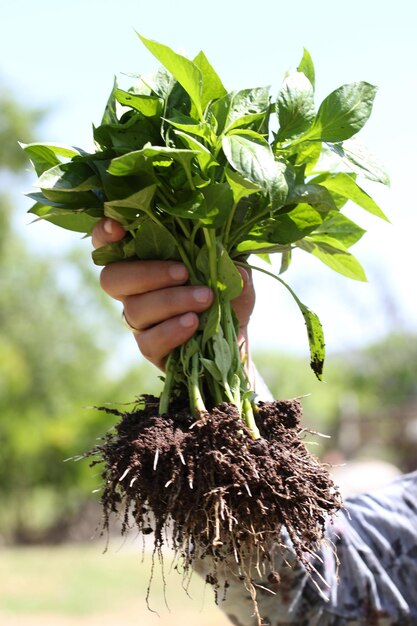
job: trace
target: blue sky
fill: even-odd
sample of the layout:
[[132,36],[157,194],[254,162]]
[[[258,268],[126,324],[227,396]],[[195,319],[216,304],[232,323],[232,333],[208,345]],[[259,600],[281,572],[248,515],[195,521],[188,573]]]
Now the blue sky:
[[[288,2],[261,0],[254,2],[226,0],[201,3],[184,0],[150,2],[127,0],[74,0],[64,3],[41,0],[37,3],[20,1],[3,6],[0,24],[0,80],[13,90],[19,99],[31,105],[49,108],[50,112],[40,130],[38,140],[67,143],[87,148],[91,145],[91,123],[98,123],[115,75],[125,72],[147,73],[155,69],[156,63],[137,38],[134,30],[193,56],[202,48],[229,89],[271,84],[273,95],[278,89],[284,72],[298,64],[305,46],[315,61],[318,101],[342,83],[365,80],[379,87],[373,115],[360,137],[384,162],[393,182],[388,191],[371,184],[364,185],[380,202],[391,221],[389,225],[352,209],[350,215],[369,231],[353,250],[365,266],[370,283],[361,284],[336,276],[315,260],[309,262],[301,251],[286,276],[304,302],[319,314],[325,327],[328,349],[334,351],[357,345],[382,335],[395,324],[417,330],[415,233],[417,229],[416,197],[413,192],[416,164],[417,36],[417,4],[412,0],[389,2],[351,0],[343,3],[328,0]],[[253,324],[253,342],[255,346],[272,345],[288,350],[305,351],[303,323],[296,308],[286,293],[263,277],[258,279],[258,305]],[[67,235],[48,225],[30,226],[30,238],[51,246],[74,241],[75,234]],[[27,234],[26,202],[22,197],[22,190],[15,190],[18,226]]]

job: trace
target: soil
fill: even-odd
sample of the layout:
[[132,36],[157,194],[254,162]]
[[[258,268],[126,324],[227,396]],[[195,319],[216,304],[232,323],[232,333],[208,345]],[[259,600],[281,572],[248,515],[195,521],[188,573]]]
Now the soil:
[[281,530],[285,526],[298,558],[309,570],[308,556],[322,538],[326,518],[341,507],[341,498],[325,466],[307,450],[303,440],[306,431],[301,426],[302,408],[298,400],[259,403],[256,419],[262,438],[254,441],[233,405],[224,403],[196,421],[184,410],[173,410],[171,415],[158,416],[158,400],[151,396],[143,396],[142,405],[130,413],[117,413],[121,421],[89,455],[94,455],[93,465],[102,462],[104,527],[108,529],[111,514],[122,515],[122,532],[126,532],[133,522],[143,534],[153,534],[155,552],[160,557],[162,544],[168,543],[179,557],[185,577],[196,559],[205,558],[211,564],[207,582],[218,588],[217,567],[231,559],[239,568],[246,587],[251,590],[251,575],[244,565],[255,556],[258,561],[269,560],[269,546],[281,542]]

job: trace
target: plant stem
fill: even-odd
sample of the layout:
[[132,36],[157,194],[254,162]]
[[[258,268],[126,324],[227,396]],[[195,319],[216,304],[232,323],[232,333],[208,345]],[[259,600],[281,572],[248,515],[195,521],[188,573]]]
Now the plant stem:
[[206,409],[200,388],[199,380],[200,378],[199,355],[200,354],[196,353],[191,357],[191,370],[190,375],[188,378],[188,383],[190,406],[192,413],[198,418],[207,413],[207,409]]
[[166,366],[165,383],[160,397],[159,408],[159,414],[162,415],[168,413],[169,409],[169,405],[172,398],[172,391],[174,386],[175,378],[175,374],[177,369],[178,361],[178,351],[174,349],[169,355],[167,359]]

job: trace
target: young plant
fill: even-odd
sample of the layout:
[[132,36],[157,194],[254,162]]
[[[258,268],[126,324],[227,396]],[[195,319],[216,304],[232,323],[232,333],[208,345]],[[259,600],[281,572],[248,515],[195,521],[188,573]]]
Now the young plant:
[[[370,117],[376,88],[365,82],[343,85],[326,97],[316,111],[314,96],[315,76],[313,63],[306,49],[297,70],[287,75],[275,101],[264,86],[228,92],[202,51],[192,61],[161,44],[139,36],[162,66],[152,79],[140,77],[127,92],[114,84],[100,127],[94,128],[95,153],[49,144],[29,144],[24,147],[39,177],[31,213],[59,226],[88,234],[103,215],[119,221],[127,233],[123,241],[96,250],[92,256],[98,265],[133,259],[172,259],[186,264],[192,285],[209,285],[215,294],[211,308],[201,316],[197,334],[168,357],[164,386],[156,412],[154,400],[146,399],[144,411],[125,415],[116,430],[97,451],[106,462],[104,504],[107,512],[134,501],[134,519],[142,530],[149,525],[149,510],[154,516],[155,546],[161,546],[163,525],[174,519],[174,545],[188,564],[191,558],[187,541],[191,538],[213,555],[219,545],[229,545],[239,566],[243,568],[242,545],[248,554],[254,545],[266,547],[268,532],[277,537],[281,526],[286,525],[298,556],[306,562],[304,549],[319,538],[325,515],[341,504],[323,467],[300,445],[295,403],[276,403],[273,420],[258,403],[245,370],[245,346],[239,345],[237,321],[231,303],[241,292],[242,282],[238,266],[254,269],[248,258],[254,254],[267,261],[271,255],[281,255],[280,272],[273,277],[293,295],[307,327],[312,369],[321,379],[324,359],[324,340],[320,321],[281,278],[296,250],[312,255],[332,269],[352,279],[365,280],[364,270],[349,249],[365,232],[342,212],[348,200],[386,220],[379,206],[357,183],[357,175],[387,184],[386,173],[365,148],[353,139]],[[205,519],[193,524],[179,513],[186,502]],[[291,454],[287,465],[276,456],[286,445]],[[242,465],[244,471],[226,479],[227,467]],[[259,470],[267,457],[268,475],[262,484]],[[156,479],[162,453],[166,467]],[[213,431],[224,433],[221,441],[214,438]],[[177,496],[173,498],[173,484],[177,484]]]

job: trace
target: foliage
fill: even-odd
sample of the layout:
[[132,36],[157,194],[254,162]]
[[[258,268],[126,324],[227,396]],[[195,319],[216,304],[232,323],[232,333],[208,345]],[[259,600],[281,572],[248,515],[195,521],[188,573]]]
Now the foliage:
[[36,527],[44,529],[59,516],[65,517],[77,509],[96,484],[86,463],[64,463],[65,459],[83,453],[92,446],[99,432],[104,432],[110,423],[103,414],[89,408],[98,399],[103,403],[117,400],[133,397],[137,377],[149,378],[149,371],[138,368],[130,378],[121,373],[116,377],[108,372],[108,345],[112,345],[105,329],[112,327],[112,340],[117,334],[115,311],[99,288],[96,272],[91,271],[88,253],[77,246],[70,254],[60,252],[59,258],[36,251],[36,263],[32,262],[35,253],[13,227],[13,208],[19,201],[13,194],[13,188],[22,189],[22,168],[26,161],[17,141],[17,137],[33,138],[33,122],[39,119],[38,113],[27,111],[10,96],[2,95],[0,101],[8,104],[0,112],[0,173],[9,186],[0,196],[0,464],[0,495],[2,503],[0,515],[0,535],[29,537]]
[[[251,410],[251,394],[239,351],[236,322],[230,303],[241,291],[241,279],[234,263],[246,265],[250,255],[282,255],[281,273],[288,268],[294,248],[310,253],[336,271],[356,280],[365,280],[365,273],[349,249],[365,231],[341,213],[348,199],[380,218],[386,218],[376,203],[357,183],[357,172],[382,183],[389,182],[381,166],[351,139],[365,124],[371,113],[376,87],[364,82],[341,86],[324,99],[316,113],[314,101],[315,71],[310,55],[305,50],[297,71],[287,76],[274,103],[265,87],[228,92],[202,51],[191,61],[162,44],[140,37],[144,44],[163,66],[151,81],[143,80],[126,92],[114,84],[101,125],[93,130],[97,149],[92,155],[77,149],[47,144],[31,144],[23,146],[37,171],[39,191],[30,195],[35,201],[32,213],[62,227],[88,233],[103,214],[118,220],[128,232],[124,240],[96,251],[93,258],[98,265],[131,258],[149,259],[154,258],[182,260],[188,267],[192,284],[210,284],[216,296],[209,312],[202,316],[199,334],[170,355],[159,412],[167,413],[174,389],[187,387],[191,408],[195,416],[224,400],[238,405],[255,438],[258,434]],[[324,341],[319,318],[302,303],[280,276],[275,277],[294,297],[306,322],[313,371],[321,379],[324,359]],[[331,153],[341,167],[329,169],[322,158]]]

